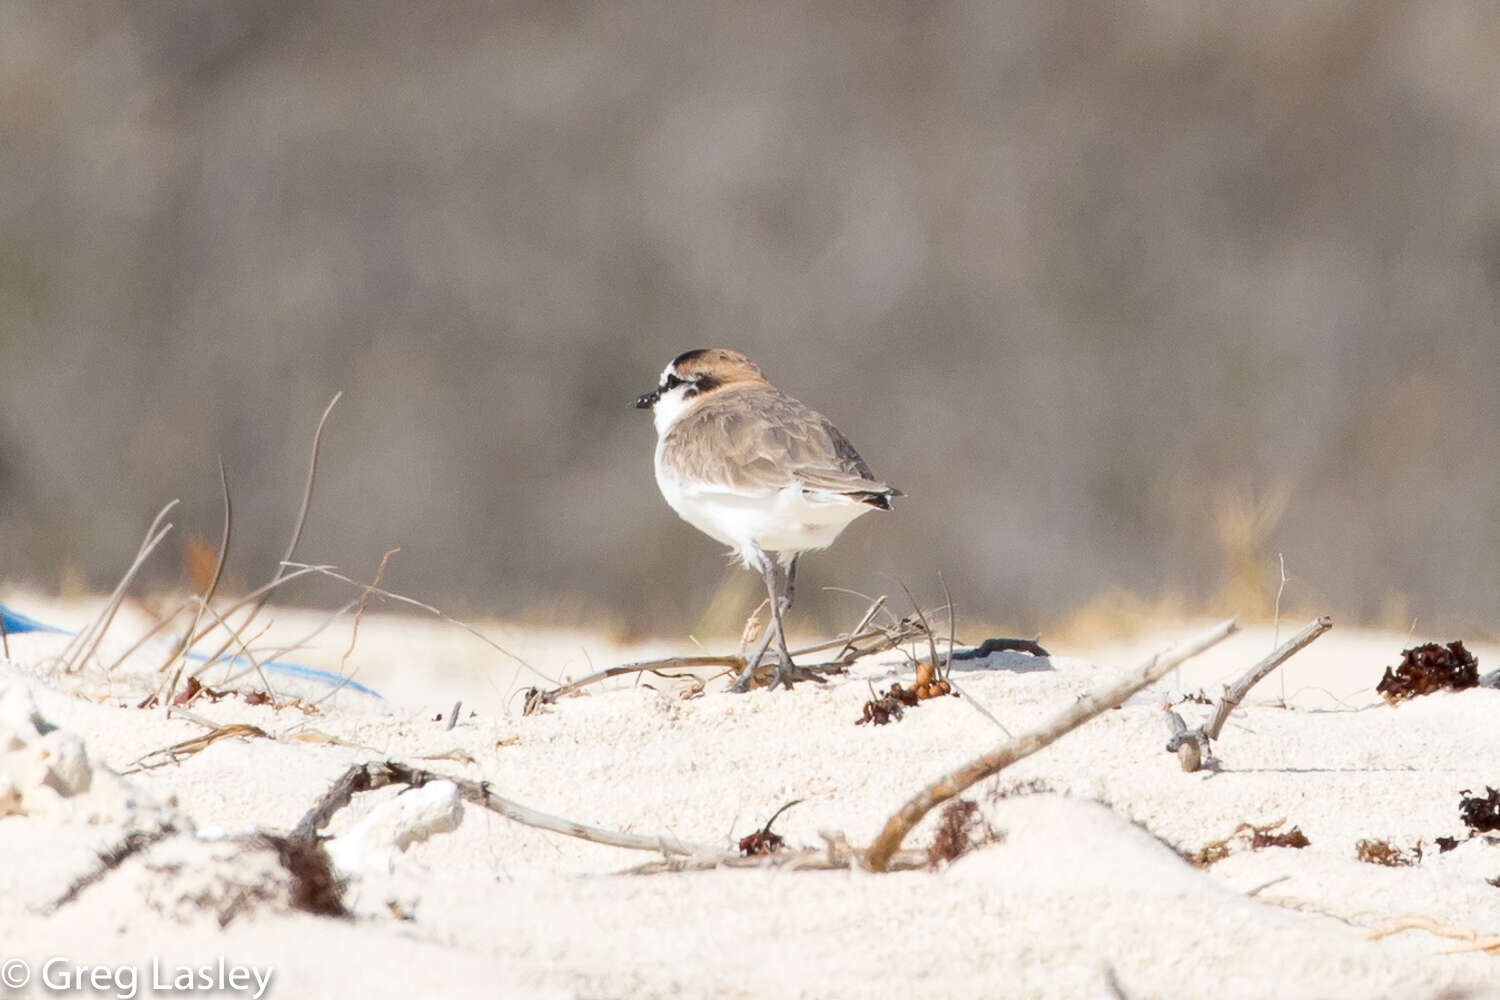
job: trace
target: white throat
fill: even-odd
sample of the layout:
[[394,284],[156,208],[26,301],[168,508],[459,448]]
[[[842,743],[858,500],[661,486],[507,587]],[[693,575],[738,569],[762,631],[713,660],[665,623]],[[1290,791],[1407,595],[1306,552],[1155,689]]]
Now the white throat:
[[687,383],[662,392],[653,407],[653,421],[659,437],[664,436],[671,427],[693,405],[693,399],[686,395],[691,386]]

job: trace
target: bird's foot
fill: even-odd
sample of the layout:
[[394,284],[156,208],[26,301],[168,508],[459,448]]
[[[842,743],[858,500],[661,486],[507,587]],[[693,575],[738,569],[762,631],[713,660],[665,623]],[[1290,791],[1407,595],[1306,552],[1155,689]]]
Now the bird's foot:
[[731,693],[745,693],[754,688],[766,687],[773,690],[779,686],[790,690],[797,681],[813,681],[820,684],[828,683],[820,672],[788,662],[784,662],[776,653],[769,653],[757,663],[751,664],[737,676],[729,689]]
[[826,679],[819,673],[809,668],[799,666],[794,663],[777,661],[775,678],[770,686],[774,689],[778,684],[790,691],[795,681],[811,681],[821,684],[827,684]]

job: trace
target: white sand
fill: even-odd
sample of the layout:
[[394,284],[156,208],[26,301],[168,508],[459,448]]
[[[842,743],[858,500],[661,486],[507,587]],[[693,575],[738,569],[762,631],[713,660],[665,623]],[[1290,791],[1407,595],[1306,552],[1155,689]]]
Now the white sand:
[[[618,874],[648,856],[525,828],[468,804],[458,830],[435,835],[349,887],[353,921],[292,912],[279,897],[250,904],[221,929],[218,914],[239,885],[273,885],[283,877],[273,854],[181,835],[139,854],[53,914],[41,910],[121,836],[120,826],[44,815],[0,818],[0,957],[139,969],[137,995],[148,996],[152,968],[229,962],[275,969],[269,996],[916,996],[1108,997],[1107,969],[1131,998],[1198,993],[1220,997],[1435,997],[1454,989],[1500,998],[1500,955],[1446,953],[1456,943],[1416,929],[1373,941],[1368,931],[1399,917],[1422,916],[1485,935],[1500,934],[1500,846],[1479,837],[1439,856],[1433,838],[1463,835],[1457,792],[1500,782],[1500,691],[1475,690],[1386,707],[1372,687],[1408,639],[1336,628],[1254,692],[1218,745],[1223,771],[1184,774],[1165,750],[1159,691],[1146,693],[1000,775],[999,788],[1039,778],[1053,793],[996,797],[994,783],[972,793],[1004,839],[935,872],[889,874],[732,870],[649,876]],[[490,783],[503,796],[590,824],[729,847],[790,798],[806,798],[776,823],[791,846],[821,845],[818,830],[833,828],[866,845],[890,813],[927,781],[997,743],[1000,732],[962,698],[930,701],[889,727],[853,726],[869,690],[897,676],[899,656],[867,661],[828,686],[730,696],[721,681],[689,701],[672,684],[598,689],[527,718],[504,714],[518,675],[514,664],[470,637],[435,623],[368,616],[352,664],[390,703],[341,694],[317,715],[226,700],[193,708],[208,720],[250,723],[284,739],[225,740],[179,762],[128,778],[145,795],[175,808],[198,829],[287,831],[349,763],[391,758]],[[61,677],[45,665],[58,640],[15,636],[0,688],[25,683],[45,720],[82,737],[92,760],[121,771],[142,754],[203,733],[201,726],[132,707],[152,673],[138,661],[107,680],[93,670]],[[1160,635],[1044,662],[1009,653],[956,672],[961,685],[1018,734],[1171,637]],[[594,636],[495,629],[492,634],[556,677],[682,646],[619,649]],[[1247,822],[1285,821],[1307,833],[1311,847],[1237,853],[1204,872],[1187,865],[1161,841],[1193,850]],[[1191,664],[1162,688],[1214,689],[1272,647],[1269,629],[1249,629]],[[1427,845],[1420,866],[1384,869],[1354,859],[1359,838]],[[331,827],[344,834],[394,791],[359,796]],[[291,658],[313,666],[337,666],[348,632]],[[455,731],[432,719],[459,697],[467,706]],[[316,617],[278,611],[278,628],[300,634]],[[71,625],[77,613],[16,603],[19,610]],[[1500,648],[1476,646],[1482,670],[1500,667]],[[1291,710],[1267,706],[1284,682]],[[907,843],[926,846],[930,820]],[[1192,725],[1208,710],[1185,705]],[[117,625],[121,645],[136,623]]]

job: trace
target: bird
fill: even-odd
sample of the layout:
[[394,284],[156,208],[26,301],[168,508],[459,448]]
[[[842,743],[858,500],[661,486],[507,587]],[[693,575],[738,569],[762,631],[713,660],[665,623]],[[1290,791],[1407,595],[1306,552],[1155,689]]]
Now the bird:
[[772,685],[790,689],[797,675],[784,633],[784,618],[792,605],[798,559],[803,553],[828,547],[851,522],[873,510],[889,511],[901,491],[877,478],[845,436],[829,419],[771,384],[757,365],[740,352],[726,348],[694,349],[676,356],[662,371],[657,388],[634,399],[635,408],[651,409],[658,438],[654,454],[655,477],[664,500],[684,521],[730,548],[732,557],[763,576],[772,620],[758,648],[734,682],[732,690],[744,692],[774,638],[780,658]]

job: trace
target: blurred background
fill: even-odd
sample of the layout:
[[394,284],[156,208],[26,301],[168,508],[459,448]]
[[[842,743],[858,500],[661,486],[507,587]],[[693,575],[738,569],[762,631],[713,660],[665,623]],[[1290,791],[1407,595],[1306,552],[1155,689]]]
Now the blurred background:
[[226,587],[244,589],[270,576],[292,528],[317,415],[339,388],[302,555],[366,578],[393,545],[388,585],[454,612],[601,625],[629,634],[736,633],[760,586],[666,508],[653,485],[651,418],[627,406],[682,349],[734,346],[843,428],[878,474],[911,494],[894,515],[862,518],[830,552],[806,561],[798,601],[802,625],[849,624],[863,602],[824,587],[895,593],[895,576],[932,601],[942,572],[963,617],[1032,632],[1148,607],[1270,613],[1286,566],[1284,605],[1405,628],[1414,620],[1494,637],[1500,574],[1500,12],[1489,4],[1304,3],[564,3],[218,0],[66,3],[13,0],[0,5],[0,558],[5,585],[65,591],[113,586],[159,506],[178,496],[177,527],[145,574],[155,587],[180,586],[219,540],[218,455],[227,463],[237,516]]

